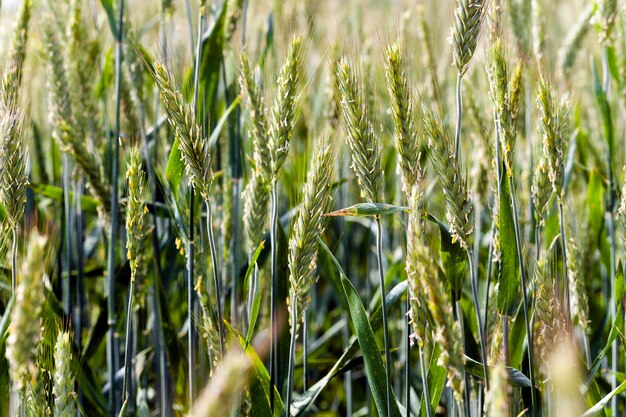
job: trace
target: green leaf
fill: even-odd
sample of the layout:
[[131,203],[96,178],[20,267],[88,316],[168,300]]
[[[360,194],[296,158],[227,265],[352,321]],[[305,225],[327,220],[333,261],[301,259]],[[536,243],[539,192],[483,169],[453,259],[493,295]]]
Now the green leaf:
[[589,230],[594,241],[597,240],[603,228],[604,220],[603,193],[603,181],[602,176],[598,173],[596,169],[592,169],[587,186],[587,197],[588,219]]
[[[447,370],[438,364],[438,362],[441,352],[441,348],[439,344],[435,344],[432,351],[430,362],[428,370],[427,381],[429,389],[431,410],[436,410],[441,398],[445,385],[447,374]],[[420,408],[420,417],[427,417],[427,411],[425,405],[425,398],[422,398]]]
[[626,390],[626,380],[617,387],[584,413],[582,417],[587,417],[594,416],[604,410],[604,408],[614,396],[618,395]]
[[461,246],[459,242],[453,242],[452,236],[447,226],[430,213],[425,212],[424,215],[426,219],[434,223],[439,227],[441,244],[440,253],[444,272],[447,280],[451,288],[453,300],[455,302],[460,300],[465,276],[465,270],[467,261],[467,257],[466,253]]
[[[602,122],[604,137],[607,143],[609,155],[613,156],[614,142],[613,125],[612,121],[611,110],[605,91],[604,91],[595,65],[593,66],[594,88],[596,102],[602,118]],[[610,166],[609,170],[613,170]]]
[[[59,187],[53,185],[43,184],[29,184],[29,186],[33,192],[40,195],[45,197],[50,198],[56,201],[63,202],[63,189]],[[87,195],[81,195],[81,208],[85,211],[95,214],[97,213],[98,202],[93,198]],[[74,193],[70,191],[70,198],[73,202],[74,197]]]
[[109,25],[113,38],[117,38],[118,28],[116,13],[115,9],[113,5],[113,0],[100,0],[100,1],[106,13]]
[[[255,292],[252,302],[251,314],[246,339],[246,346],[249,345],[253,335],[260,307],[261,295],[261,287],[259,286]],[[246,273],[244,281],[244,290],[247,295],[250,285],[250,278],[255,269],[258,258],[265,245],[265,241],[262,241],[254,252],[250,260]]]
[[358,293],[351,283],[347,278],[343,278],[342,282],[344,290],[344,294],[348,302],[350,317],[356,332],[363,356],[366,374],[373,397],[380,416],[384,417],[400,417],[401,415],[395,398],[392,391],[391,406],[391,410],[392,416],[387,416],[387,400],[386,373],[378,346],[368,316]]
[[324,216],[334,217],[341,216],[348,216],[365,217],[387,215],[402,212],[408,212],[408,207],[391,205],[392,204],[378,203],[362,203],[328,213]]
[[[516,387],[527,388],[531,386],[531,383],[528,377],[526,377],[520,370],[507,366],[506,365],[505,369],[508,375],[508,381],[511,386]],[[483,364],[470,358],[465,355],[465,369],[468,373],[477,377],[484,380],[484,369]]]
[[497,303],[498,312],[503,315],[512,315],[514,310],[518,303],[519,281],[519,263],[517,241],[515,231],[514,215],[512,211],[511,197],[509,183],[507,174],[502,170],[501,179],[499,225],[499,233],[501,249],[501,256],[499,281]]
[[[526,332],[525,321],[523,313],[523,306],[519,304],[515,317],[509,323],[510,328],[509,335],[509,343],[510,365],[516,368],[522,367],[522,363],[524,350],[524,344],[523,342],[526,336]],[[528,314],[533,314],[530,310]]]

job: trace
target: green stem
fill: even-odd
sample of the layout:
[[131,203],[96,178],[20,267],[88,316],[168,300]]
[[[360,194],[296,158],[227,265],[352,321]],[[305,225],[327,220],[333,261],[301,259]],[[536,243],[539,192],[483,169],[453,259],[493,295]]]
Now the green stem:
[[[425,400],[426,413],[426,417],[432,417],[432,412],[430,404],[430,394],[428,382],[427,367],[426,367],[424,350],[422,346],[419,346],[420,367],[421,369],[423,388],[423,392]],[[407,387],[408,391],[410,387]]]
[[378,215],[375,219],[377,230],[376,238],[378,271],[382,298],[382,311],[383,333],[385,356],[386,370],[387,398],[387,415],[391,417],[391,403],[392,399],[391,384],[391,364],[390,349],[388,325],[386,295],[384,273],[382,263],[382,223],[380,218]]
[[271,312],[270,323],[271,339],[269,372],[270,374],[270,405],[272,412],[274,409],[274,388],[278,376],[277,371],[278,366],[277,361],[278,329],[277,328],[278,321],[277,286],[277,246],[276,232],[277,226],[277,185],[274,179],[270,193],[270,229],[271,263],[271,292],[270,296]]
[[565,231],[564,221],[563,204],[560,197],[559,198],[558,206],[559,210],[559,216],[560,230],[563,258],[564,278],[565,276],[564,289],[565,315],[567,319],[567,326],[571,327],[570,297],[568,275],[568,271],[567,242]]
[[538,414],[537,403],[535,388],[536,387],[533,366],[534,362],[533,347],[533,340],[532,331],[529,314],[526,275],[524,266],[522,248],[517,207],[515,192],[515,186],[513,176],[509,176],[510,190],[512,205],[516,243],[520,272],[520,279],[522,288],[524,316],[526,328],[528,344],[529,375],[531,384],[531,404],[534,416]]
[[11,267],[12,287],[12,291],[14,295],[16,290],[17,284],[17,263],[18,241],[18,228],[17,224],[12,227],[12,237],[11,260]]
[[120,121],[121,111],[121,76],[123,55],[122,51],[124,8],[124,0],[119,0],[118,27],[116,45],[115,88],[116,93],[115,128],[116,136],[112,142],[111,198],[111,219],[107,264],[107,323],[108,327],[107,340],[107,361],[109,384],[109,406],[112,413],[118,408],[117,390],[115,377],[116,371],[116,336],[115,287],[115,266],[117,247],[117,238],[119,217],[118,190],[119,154],[119,145],[121,138],[120,131],[121,125]]
[[220,351],[223,356],[224,350],[224,345],[225,337],[223,325],[223,314],[221,290],[218,260],[212,224],[212,210],[208,198],[205,202],[207,213],[207,230],[209,238],[209,243],[213,268],[213,274],[216,298],[217,305],[218,327],[220,342]]
[[292,312],[291,319],[291,335],[289,353],[288,376],[288,382],[286,395],[285,410],[285,417],[290,416],[290,408],[292,396],[293,382],[294,365],[295,357],[295,352],[297,329],[297,304],[293,296],[291,299]]
[[131,270],[131,277],[129,289],[126,324],[125,345],[125,362],[124,366],[125,368],[123,386],[123,391],[126,396],[126,401],[130,402],[131,394],[131,386],[130,382],[132,377],[131,373],[132,367],[131,337],[132,331],[132,308],[135,284],[135,278],[136,272]]
[[486,349],[485,329],[483,320],[480,309],[480,303],[478,293],[478,279],[474,265],[474,259],[472,250],[469,250],[467,254],[468,258],[471,277],[472,296],[477,319],[481,351],[481,355],[485,376],[485,385],[486,389],[489,389],[489,377],[487,360]]
[[187,257],[186,262],[187,310],[188,330],[187,337],[188,359],[188,388],[189,410],[194,402],[195,394],[194,372],[195,366],[195,351],[194,338],[195,328],[193,324],[194,292],[194,248],[195,230],[194,219],[195,215],[194,211],[195,202],[194,191],[193,187],[189,187],[189,225],[188,239],[186,247],[186,251]]
[[456,104],[457,118],[456,122],[455,143],[455,160],[458,161],[459,159],[460,143],[462,116],[462,74],[458,72],[456,83]]
[[[463,391],[463,400],[462,404],[459,404],[459,413],[466,417],[470,417],[470,402],[469,383],[469,379],[465,367],[463,369],[463,379],[465,387]],[[454,302],[454,309],[453,311],[456,315],[456,319],[459,325],[461,338],[461,344],[463,348],[464,353],[466,349],[465,331],[462,310],[459,299]]]

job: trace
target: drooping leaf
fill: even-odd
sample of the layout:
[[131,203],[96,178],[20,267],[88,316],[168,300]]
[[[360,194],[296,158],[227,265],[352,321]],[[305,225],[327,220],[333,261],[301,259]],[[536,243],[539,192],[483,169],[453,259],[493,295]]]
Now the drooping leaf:
[[[527,388],[531,386],[531,383],[528,377],[519,370],[508,366],[505,367],[508,377],[508,381],[511,386],[516,387]],[[466,356],[465,359],[465,370],[469,373],[481,379],[484,379],[484,369],[483,364],[470,358]]]
[[[251,312],[249,321],[248,332],[246,338],[246,346],[250,343],[253,335],[260,307],[261,295],[261,288],[257,288],[255,292],[252,300],[248,300],[248,302],[252,302]],[[247,294],[251,284],[250,279],[254,271],[259,256],[262,250],[264,249],[265,241],[262,241],[252,255],[245,277],[244,284],[244,293]]]
[[585,412],[582,417],[589,417],[594,416],[603,411],[611,399],[622,392],[626,391],[626,380],[618,386],[608,394],[604,397],[592,407]]
[[378,203],[361,203],[335,211],[325,214],[325,216],[333,217],[342,216],[348,216],[365,217],[385,215],[408,211],[408,207],[391,205],[392,204]]
[[387,416],[387,401],[386,372],[380,352],[372,328],[371,324],[360,297],[356,290],[348,279],[344,278],[342,280],[344,291],[350,310],[350,317],[352,321],[363,356],[367,378],[379,415],[386,417],[400,417],[400,411],[392,390],[391,407],[392,416]]
[[502,170],[499,210],[499,224],[498,229],[501,248],[501,253],[500,270],[497,302],[498,312],[503,315],[512,315],[514,310],[518,303],[519,283],[519,264],[518,251],[514,219],[509,183],[507,174]]
[[441,244],[440,253],[443,267],[446,278],[451,288],[453,300],[455,302],[461,299],[461,294],[465,278],[465,270],[467,261],[467,257],[465,252],[458,241],[454,242],[451,234],[447,226],[430,213],[424,213],[426,219],[436,224],[439,227]]

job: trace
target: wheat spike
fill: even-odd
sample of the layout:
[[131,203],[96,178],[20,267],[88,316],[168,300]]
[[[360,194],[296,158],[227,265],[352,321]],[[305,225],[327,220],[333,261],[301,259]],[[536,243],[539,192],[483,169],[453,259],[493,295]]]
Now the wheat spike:
[[21,220],[24,210],[28,180],[26,169],[27,159],[27,153],[24,135],[24,113],[16,107],[15,103],[8,97],[4,96],[0,105],[0,202],[4,208],[9,225],[11,229],[16,228]]
[[437,177],[442,187],[446,203],[446,217],[450,225],[450,231],[454,241],[458,241],[465,250],[470,249],[470,239],[473,231],[472,214],[473,210],[465,178],[458,163],[454,158],[448,131],[441,123],[433,110],[424,109],[424,128],[428,138],[429,155]]
[[277,89],[270,115],[268,141],[271,160],[272,181],[276,181],[290,148],[290,142],[297,116],[297,106],[301,95],[300,86],[303,70],[303,45],[301,35],[292,39],[287,56],[277,79]]
[[[296,335],[300,323],[310,302],[310,291],[315,283],[315,272],[317,261],[317,255],[318,237],[323,234],[328,218],[324,214],[331,210],[332,202],[331,190],[335,169],[335,159],[334,150],[327,139],[322,138],[314,155],[312,167],[308,174],[303,193],[303,197],[289,241],[289,251],[288,255],[290,290],[290,301],[289,306],[291,320],[296,319]],[[295,314],[293,310],[295,306]]]
[[269,195],[267,191],[267,186],[261,174],[257,170],[253,170],[249,181],[246,186],[243,195],[244,204],[243,213],[244,231],[249,251],[254,251],[263,238],[266,231],[266,224],[267,214],[269,207]]
[[519,100],[522,89],[522,65],[517,65],[514,71],[511,79],[509,79],[509,70],[502,43],[500,38],[496,38],[493,43],[491,48],[490,59],[487,70],[489,80],[491,97],[495,105],[502,155],[509,176],[513,176],[514,172],[514,153],[517,130],[517,123],[519,108]]
[[609,42],[616,18],[618,13],[617,0],[598,0],[594,2],[597,8],[595,21],[599,30],[602,44]]
[[110,205],[110,193],[108,183],[103,182],[102,168],[91,153],[86,149],[83,138],[76,135],[80,129],[76,127],[76,121],[73,114],[69,89],[66,74],[66,70],[55,32],[52,27],[53,23],[47,22],[44,26],[44,40],[49,70],[49,118],[53,128],[53,136],[62,151],[69,153],[86,175],[93,195],[103,206],[106,212]]
[[509,12],[509,19],[516,42],[518,54],[523,56],[528,52],[529,42],[529,23],[531,20],[531,0],[507,0],[507,4]]
[[167,115],[168,122],[175,132],[187,175],[194,188],[204,200],[208,201],[213,178],[211,167],[211,154],[208,141],[204,138],[202,129],[197,123],[194,112],[189,104],[185,103],[181,93],[177,91],[170,73],[161,63],[157,62],[147,54],[143,53],[144,64],[154,79],[158,87],[161,99]]
[[459,74],[462,75],[466,72],[470,61],[475,51],[480,33],[481,28],[485,15],[487,4],[484,0],[457,0],[457,5],[454,12],[454,22],[452,27],[450,40],[453,46],[453,64],[457,69]]
[[71,368],[72,364],[72,346],[69,332],[60,331],[57,337],[54,354],[55,367],[53,393],[55,398],[54,403],[55,403],[53,417],[76,417],[76,408],[74,386],[74,376]]
[[369,202],[383,202],[383,172],[380,165],[381,151],[381,143],[374,133],[369,116],[366,100],[361,92],[364,90],[355,72],[345,58],[335,63],[335,70],[338,86],[341,96],[342,119],[348,135],[347,140],[351,151],[352,167],[357,177],[362,196]]
[[41,336],[41,316],[43,305],[45,301],[44,284],[46,249],[47,238],[32,231],[27,245],[28,251],[19,271],[15,302],[11,316],[11,325],[8,331],[6,357],[9,363],[11,379],[17,389],[21,391],[25,389],[27,383],[33,381],[37,371],[35,360],[37,345]]
[[[448,385],[452,388],[456,399],[461,402],[464,388],[464,360],[459,323],[454,320],[449,297],[443,285],[444,281],[439,275],[438,268],[433,259],[431,249],[423,243],[423,228],[421,214],[421,197],[417,187],[412,190],[411,208],[408,228],[407,239],[406,273],[413,303],[418,305],[424,300],[435,325],[434,340],[442,346],[442,353],[439,359],[440,363],[448,372]],[[419,336],[420,327],[415,329]]]
[[510,388],[508,382],[508,376],[503,361],[500,361],[490,368],[490,386],[485,397],[485,415],[491,417],[510,417],[509,408]]
[[130,156],[126,176],[128,187],[128,196],[126,210],[126,222],[127,240],[126,244],[127,252],[131,273],[131,280],[135,279],[143,260],[143,255],[142,244],[147,232],[147,225],[145,221],[145,216],[147,209],[144,203],[144,200],[147,193],[147,181],[145,172],[141,169],[142,163],[142,158],[139,149],[135,147],[130,150]]
[[259,170],[266,182],[269,182],[271,175],[271,159],[268,144],[268,130],[267,111],[260,85],[255,78],[245,54],[241,55],[241,74],[240,81],[241,89],[244,94],[249,123],[248,124],[252,139],[253,150],[252,159],[255,165]]
[[386,48],[385,55],[385,71],[388,89],[391,99],[391,106],[395,129],[395,144],[402,181],[403,190],[408,201],[412,186],[424,176],[419,161],[420,157],[418,137],[414,115],[414,102],[411,96],[405,72],[404,64],[398,44],[394,43]]
[[32,6],[32,0],[24,0],[21,5],[15,29],[14,30],[14,36],[8,61],[9,67],[4,80],[4,85],[8,95],[14,101],[17,97],[17,93],[21,83],[24,63],[26,56],[26,48],[29,36],[29,23],[31,18]]
[[570,226],[566,232],[567,240],[568,268],[567,274],[570,296],[570,310],[572,314],[572,323],[581,327],[586,334],[590,330],[588,317],[589,315],[589,308],[582,263],[583,261],[583,255]]
[[539,131],[542,137],[543,147],[543,154],[547,163],[547,174],[554,193],[561,199],[562,197],[565,160],[565,155],[568,136],[568,108],[565,100],[561,100],[560,104],[557,103],[553,95],[553,87],[543,79],[539,81],[537,97],[537,106],[539,113],[540,124]]

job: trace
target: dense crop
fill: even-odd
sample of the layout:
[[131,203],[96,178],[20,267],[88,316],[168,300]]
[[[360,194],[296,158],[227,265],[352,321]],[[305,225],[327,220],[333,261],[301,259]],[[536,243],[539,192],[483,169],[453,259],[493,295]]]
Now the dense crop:
[[0,417],[79,416],[385,416],[613,416],[626,414],[626,317],[626,154],[624,148],[626,97],[626,5],[617,0],[593,0],[247,1],[5,0],[0,16],[0,366]]

